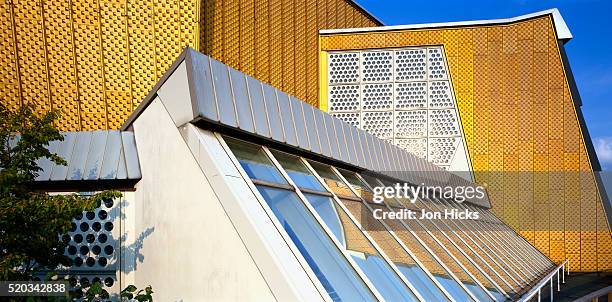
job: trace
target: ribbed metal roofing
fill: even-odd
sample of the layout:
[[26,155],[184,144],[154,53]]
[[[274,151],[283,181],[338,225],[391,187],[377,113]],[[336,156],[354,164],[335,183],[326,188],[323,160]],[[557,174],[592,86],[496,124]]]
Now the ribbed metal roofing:
[[[128,119],[122,129],[127,130],[131,124],[155,97],[159,97],[178,126],[188,122],[206,121],[227,128],[235,129],[310,153],[362,169],[371,171],[419,185],[423,183],[429,186],[476,186],[473,183],[447,171],[396,146],[376,137],[275,88],[192,49],[188,47],[179,57],[146,98]],[[474,204],[490,207],[488,197],[470,201]]]
[[[57,165],[47,158],[39,159],[37,163],[42,169],[35,181],[38,182],[95,181],[100,180],[137,180],[141,178],[141,174],[136,145],[133,132],[125,131],[92,131],[88,132],[63,132],[64,141],[52,141],[49,145],[49,151],[58,155],[67,161],[67,165]],[[10,143],[16,144],[19,138]]]

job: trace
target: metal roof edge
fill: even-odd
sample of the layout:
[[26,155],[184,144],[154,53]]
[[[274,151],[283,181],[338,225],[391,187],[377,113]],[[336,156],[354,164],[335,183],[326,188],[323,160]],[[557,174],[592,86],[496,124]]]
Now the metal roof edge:
[[334,29],[328,29],[320,30],[319,34],[323,35],[330,34],[357,33],[368,32],[375,32],[399,30],[422,29],[439,28],[490,25],[507,24],[547,15],[551,15],[555,29],[560,40],[568,40],[573,38],[568,26],[557,8],[554,8],[545,10],[510,18],[483,20],[464,21],[452,22],[430,23],[374,27],[356,28]]
[[354,0],[349,0],[349,2],[350,2],[365,13],[371,18],[378,22],[380,25],[381,26],[385,26],[385,23],[379,18],[373,14],[363,6],[356,1]]

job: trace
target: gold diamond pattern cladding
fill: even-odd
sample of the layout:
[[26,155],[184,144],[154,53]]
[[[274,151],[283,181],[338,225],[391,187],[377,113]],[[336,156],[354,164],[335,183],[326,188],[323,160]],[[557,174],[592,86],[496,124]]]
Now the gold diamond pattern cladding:
[[0,102],[14,110],[25,102],[33,102],[40,113],[51,108],[62,110],[63,115],[57,126],[63,131],[110,129],[117,129],[146,95],[183,49],[190,46],[263,81],[316,104],[318,97],[317,46],[318,30],[332,26],[343,27],[376,26],[377,22],[360,9],[345,0],[145,0],[10,0],[0,2]]
[[[320,40],[321,51],[333,51],[431,45],[443,45],[445,50],[472,165],[478,182],[487,184],[494,212],[518,231],[535,246],[557,263],[569,258],[572,270],[599,271],[612,269],[612,236],[593,175],[590,161],[565,72],[556,35],[550,16],[544,16],[505,25],[465,27],[458,28],[321,35]],[[320,99],[320,108],[327,108],[326,99]]]

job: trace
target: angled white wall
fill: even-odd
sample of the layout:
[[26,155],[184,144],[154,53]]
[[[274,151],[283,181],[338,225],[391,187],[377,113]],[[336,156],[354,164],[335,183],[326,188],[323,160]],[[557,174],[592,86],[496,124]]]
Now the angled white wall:
[[204,175],[168,113],[158,98],[150,104],[134,123],[134,128],[142,172],[142,180],[137,184],[132,213],[135,217],[125,225],[133,225],[133,236],[125,240],[125,249],[132,251],[125,254],[123,267],[126,272],[125,280],[141,287],[152,284],[158,301],[272,301],[276,299],[221,205],[216,192]]

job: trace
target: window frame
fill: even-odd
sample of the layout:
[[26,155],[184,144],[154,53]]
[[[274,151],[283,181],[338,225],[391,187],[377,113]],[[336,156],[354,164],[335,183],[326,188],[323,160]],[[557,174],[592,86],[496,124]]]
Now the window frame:
[[[400,224],[404,227],[406,231],[410,232],[414,238],[416,238],[419,243],[449,275],[454,280],[459,283],[460,286],[478,302],[478,299],[449,268],[444,263],[420,236],[413,230],[409,227],[403,219],[399,219]],[[419,219],[415,219],[415,221],[423,231],[425,231],[434,242],[462,269],[464,273],[466,273],[485,294],[494,301],[496,300],[495,296],[455,257],[436,237],[432,235],[428,229],[423,225]],[[373,189],[371,182],[369,182],[359,173],[355,173],[356,177],[371,190]],[[376,184],[383,186],[385,185],[377,178],[373,177],[373,181],[376,181]],[[393,210],[389,204],[385,201],[382,202],[387,209],[391,211]],[[403,206],[403,204],[394,198],[398,204]],[[502,294],[509,298],[506,293],[502,291]]]
[[[219,133],[215,132],[215,136],[228,156],[232,163],[236,168],[247,185],[255,197],[258,203],[263,209],[275,228],[291,251],[294,257],[296,258],[300,265],[316,288],[322,299],[328,302],[334,302],[302,254],[284,229],[280,222],[255,185],[259,182],[265,186],[267,182],[251,179],[243,168],[239,161],[225,140],[225,137]],[[355,265],[349,259],[349,264],[365,284],[377,301],[385,301],[375,289],[373,291],[368,279],[364,279],[359,270],[355,270]],[[336,246],[338,249],[338,244],[329,234],[330,230],[319,222],[320,217],[314,216],[318,223],[322,226],[324,231]],[[246,144],[256,145],[265,150],[265,146],[249,142],[232,137],[230,138]],[[273,188],[284,189],[293,192],[293,186],[286,187],[273,183]],[[341,254],[345,259],[347,258],[341,249],[339,249]],[[277,168],[275,160],[271,160],[273,166]],[[306,206],[312,216],[312,210]],[[301,198],[298,194],[298,198],[304,203]]]

